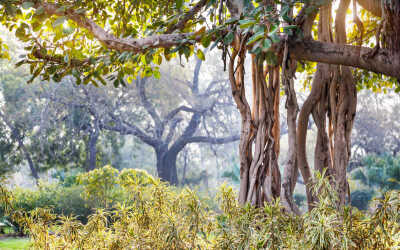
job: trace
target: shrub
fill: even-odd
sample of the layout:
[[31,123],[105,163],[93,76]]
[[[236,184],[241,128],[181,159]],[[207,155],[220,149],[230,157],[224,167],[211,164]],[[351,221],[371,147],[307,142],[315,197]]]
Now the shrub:
[[188,189],[179,190],[136,170],[127,170],[113,176],[117,179],[114,188],[119,186],[128,194],[125,202],[117,202],[109,209],[98,208],[85,225],[74,217],[56,215],[49,209],[37,208],[28,212],[14,213],[14,217],[30,232],[34,249],[239,249],[396,249],[400,244],[400,192],[396,191],[389,192],[381,199],[374,200],[376,210],[370,214],[348,207],[339,208],[337,195],[332,189],[328,180],[320,178],[315,186],[319,201],[313,210],[300,216],[284,213],[279,200],[274,201],[260,208],[248,205],[240,206],[237,201],[237,196],[231,187],[224,185],[218,194],[217,199],[219,206],[217,211],[211,210],[196,193]]
[[367,210],[368,208],[369,203],[371,200],[374,194],[371,190],[357,190],[351,193],[351,205],[361,210]]

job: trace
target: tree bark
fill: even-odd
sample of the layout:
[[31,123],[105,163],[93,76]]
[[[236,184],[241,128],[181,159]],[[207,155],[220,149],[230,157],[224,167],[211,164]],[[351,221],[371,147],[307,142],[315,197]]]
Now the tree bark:
[[288,153],[288,159],[285,166],[282,184],[281,195],[282,204],[288,212],[291,212],[299,215],[300,211],[293,199],[293,194],[298,176],[297,146],[296,131],[296,125],[299,106],[298,108],[296,93],[294,87],[294,75],[297,66],[297,62],[288,60],[287,56],[288,54],[288,46],[286,42],[285,46],[282,67],[282,82],[285,90],[286,98],[286,102],[285,106],[287,110],[288,138],[288,144],[289,148]]
[[[355,83],[352,73],[349,67],[343,66],[339,66],[334,73],[335,74],[331,92],[332,104],[330,113],[333,125],[334,146],[332,150],[334,171],[335,173],[336,191],[338,192],[339,200],[339,206],[342,207],[346,202],[346,197],[350,192],[346,176],[349,161],[351,152],[351,133],[355,116],[357,99]],[[341,0],[336,15],[335,25],[336,43],[342,44],[346,43],[346,29],[345,16],[351,0]]]

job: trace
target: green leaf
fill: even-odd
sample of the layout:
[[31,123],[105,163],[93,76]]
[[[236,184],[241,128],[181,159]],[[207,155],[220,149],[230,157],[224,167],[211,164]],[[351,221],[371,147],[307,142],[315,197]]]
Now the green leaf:
[[204,45],[202,46],[206,48],[210,45],[211,41],[211,36],[206,35],[204,36],[203,36],[201,40],[201,44]]
[[119,79],[116,79],[113,83],[114,87],[117,88],[118,88],[120,81],[119,83]]
[[249,45],[255,42],[264,37],[264,33],[265,32],[261,31],[257,33],[252,36],[247,43],[247,45]]
[[60,25],[63,24],[66,19],[66,17],[60,17],[58,18],[52,23],[52,27],[55,28]]
[[269,50],[266,54],[266,60],[268,65],[276,65],[277,61],[277,58],[274,52],[270,51]]
[[238,18],[232,18],[228,19],[225,23],[226,24],[230,24],[234,23],[238,21]]
[[214,49],[222,39],[222,37],[219,37],[213,44],[210,48],[210,51]]
[[230,32],[225,36],[223,41],[225,45],[229,45],[233,42],[234,38],[234,33],[232,32]]
[[270,37],[273,43],[277,43],[281,41],[280,40],[279,36],[275,33],[273,33]]
[[291,9],[289,5],[285,5],[282,9],[281,14],[283,20],[288,23],[292,23],[293,21],[293,19],[292,18],[288,16],[288,14],[290,10]]
[[26,62],[25,58],[24,60],[22,60],[16,63],[15,66],[16,68],[21,66],[22,64],[26,63]]
[[160,79],[161,76],[159,71],[155,70],[154,72],[153,70],[153,75],[156,79]]
[[35,15],[39,15],[38,16],[44,13],[44,8],[45,7],[41,6],[36,10]]
[[196,54],[199,59],[203,61],[205,60],[205,56],[203,52],[201,51],[203,50],[198,49]]
[[177,0],[175,1],[176,5],[176,8],[180,10],[182,8],[183,4],[183,0]]
[[268,34],[270,37],[273,33],[274,34],[278,31],[279,27],[278,25],[272,25],[272,26]]
[[105,87],[107,85],[106,81],[99,75],[96,75],[96,77]]
[[31,2],[27,1],[29,2],[23,2],[22,5],[23,10],[24,9],[28,9],[34,6],[34,4],[35,3]]
[[255,24],[256,24],[256,20],[250,19],[246,19],[244,20],[239,20],[240,28],[243,29],[247,28]]
[[270,39],[266,38],[266,40],[265,38],[262,44],[262,49],[263,51],[267,51],[271,46],[272,44]]
[[190,56],[191,52],[191,51],[189,47],[185,46],[183,48],[183,52],[187,60]]

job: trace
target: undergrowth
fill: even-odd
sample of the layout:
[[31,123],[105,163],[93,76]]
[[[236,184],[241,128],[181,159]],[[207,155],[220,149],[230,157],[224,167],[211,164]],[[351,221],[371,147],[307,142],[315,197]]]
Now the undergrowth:
[[[350,207],[339,208],[336,195],[326,179],[320,177],[316,187],[319,201],[312,211],[299,216],[284,213],[278,199],[262,208],[256,208],[249,205],[240,206],[237,201],[237,196],[231,187],[223,185],[217,197],[218,209],[213,209],[193,191],[187,188],[182,190],[170,186],[142,172],[135,170],[125,170],[120,173],[114,169],[108,167],[81,176],[80,180],[85,189],[84,198],[104,205],[89,216],[88,221],[84,224],[73,216],[56,215],[50,208],[38,208],[28,211],[13,209],[12,193],[3,188],[0,189],[0,202],[5,202],[11,217],[21,225],[31,238],[33,249],[214,249],[400,249],[400,228],[399,223],[400,213],[400,193],[396,191],[387,192],[383,199],[375,199],[373,213],[362,212]],[[108,205],[107,196],[119,195],[111,192],[111,186],[120,186],[126,195],[123,202]],[[105,182],[101,182],[98,177],[105,173],[109,179]]]

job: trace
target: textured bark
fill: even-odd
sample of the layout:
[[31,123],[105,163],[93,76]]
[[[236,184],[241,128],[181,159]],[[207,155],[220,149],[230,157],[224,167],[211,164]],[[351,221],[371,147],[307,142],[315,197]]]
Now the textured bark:
[[297,103],[296,93],[294,87],[294,75],[297,66],[297,62],[288,60],[287,56],[288,54],[288,47],[286,42],[282,66],[282,82],[285,90],[286,98],[286,102],[285,106],[287,110],[288,138],[288,158],[284,170],[281,192],[281,200],[283,205],[287,211],[300,215],[300,211],[294,201],[293,196],[294,189],[297,181],[298,175],[297,153],[296,124],[299,107]]
[[317,65],[317,70],[314,76],[312,84],[312,89],[310,94],[304,103],[300,111],[298,122],[297,133],[297,149],[298,165],[306,186],[306,192],[309,210],[313,207],[313,204],[316,200],[312,192],[312,177],[311,170],[308,163],[306,152],[307,126],[309,119],[309,117],[314,107],[319,101],[321,97],[323,88],[325,84],[327,84],[326,74],[329,74],[329,65],[321,63]]
[[[342,207],[346,202],[346,196],[350,193],[348,183],[346,178],[346,174],[351,152],[351,135],[356,109],[356,104],[357,100],[355,82],[350,68],[345,66],[338,66],[334,73],[334,79],[330,91],[330,105],[330,117],[333,130],[333,148],[331,148],[333,160],[333,165],[336,188],[339,198],[339,206]],[[346,43],[346,29],[345,16],[351,0],[341,0],[337,12],[335,22],[335,39],[336,43],[342,44]]]
[[[265,201],[270,202],[274,199],[280,196],[281,182],[280,172],[278,166],[278,153],[279,149],[276,144],[279,140],[279,129],[275,127],[275,122],[279,122],[277,117],[279,110],[277,106],[278,101],[276,97],[279,95],[280,86],[279,77],[279,67],[268,67],[268,85],[266,82],[264,71],[264,64],[262,60],[252,57],[253,96],[253,106],[251,110],[245,95],[244,74],[244,64],[246,48],[245,49],[246,38],[236,34],[233,44],[233,50],[229,64],[229,74],[233,97],[241,114],[242,120],[242,128],[239,148],[240,152],[241,176],[241,181],[239,195],[239,201],[242,205],[247,202],[257,206],[262,206]],[[254,152],[252,148],[254,145]]]
[[[297,138],[298,142],[297,149],[299,168],[303,176],[306,187],[306,192],[308,204],[308,208],[311,209],[317,200],[312,191],[312,184],[313,182],[310,168],[308,163],[306,151],[307,127],[310,114],[313,114],[313,117],[318,130],[317,135],[317,141],[315,146],[314,169],[321,172],[325,169],[331,169],[331,163],[329,147],[329,141],[326,129],[326,118],[328,95],[328,91],[331,80],[331,66],[323,63],[319,63],[313,79],[311,92],[302,107],[300,112],[297,133]],[[324,42],[329,42],[332,40],[331,35],[331,5],[328,4],[320,8],[320,16],[318,30],[318,40]]]
[[374,49],[350,45],[325,42],[321,42],[309,40],[294,40],[290,42],[290,58],[298,60],[304,60],[323,63],[349,66],[363,69],[377,73],[381,73],[392,77],[400,78],[400,71],[398,70],[400,63],[400,54],[398,51],[392,52],[386,49],[379,49],[373,57],[367,56],[373,54]]
[[[331,82],[332,72],[332,66],[326,66],[322,72],[323,76],[321,87],[321,93],[320,98],[317,105],[315,105],[312,111],[314,121],[317,127],[317,139],[315,147],[314,169],[322,174],[325,169],[328,177],[332,174],[332,164],[330,155],[329,140],[328,135],[326,129],[326,114],[328,110],[329,92],[329,87]],[[320,20],[318,26],[318,40],[325,42],[332,42],[332,35],[331,24],[332,20],[331,15],[331,4],[329,3],[320,8]]]
[[[240,169],[240,180],[239,201],[240,205],[246,203],[249,187],[249,177],[250,165],[252,161],[252,153],[253,127],[250,107],[245,96],[244,75],[244,63],[246,52],[244,45],[245,38],[238,35],[236,35],[234,41],[232,54],[230,58],[228,70],[229,70],[229,78],[233,97],[241,116],[241,130],[239,147]],[[238,57],[237,66],[237,72],[235,68],[235,61]]]
[[374,15],[380,17],[381,17],[382,14],[381,3],[382,0],[357,0],[357,1],[362,7],[370,12]]
[[382,0],[382,14],[383,24],[382,43],[382,47],[387,49],[393,52],[400,52],[400,2],[391,0]]

